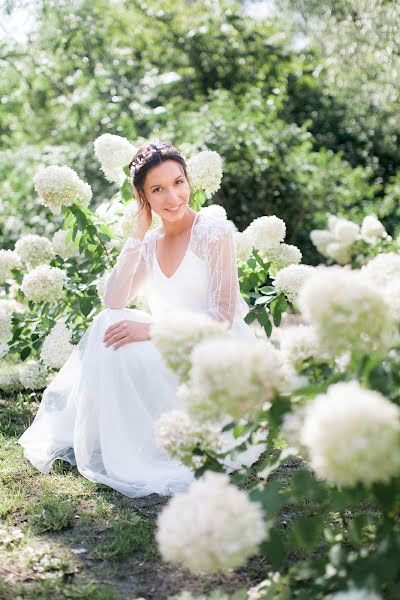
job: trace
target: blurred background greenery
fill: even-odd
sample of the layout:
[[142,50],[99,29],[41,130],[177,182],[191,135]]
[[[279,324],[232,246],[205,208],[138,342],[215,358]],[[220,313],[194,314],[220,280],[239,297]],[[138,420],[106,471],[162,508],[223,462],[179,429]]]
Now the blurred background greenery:
[[0,248],[11,248],[22,233],[52,234],[62,223],[38,202],[32,179],[41,164],[70,165],[93,189],[92,209],[115,193],[118,187],[104,179],[93,151],[93,140],[106,131],[127,137],[131,142],[154,137],[172,141],[188,157],[202,149],[216,150],[225,162],[221,188],[210,202],[222,204],[241,231],[257,216],[275,214],[287,221],[287,242],[300,246],[304,262],[315,264],[320,260],[308,237],[312,228],[325,227],[327,212],[360,222],[365,214],[377,213],[391,235],[398,233],[400,177],[399,123],[398,114],[400,84],[400,8],[395,0],[274,0],[243,2],[227,0],[41,0],[2,3],[3,24],[19,10],[34,16],[34,26],[24,38],[2,35],[0,42],[0,136]]

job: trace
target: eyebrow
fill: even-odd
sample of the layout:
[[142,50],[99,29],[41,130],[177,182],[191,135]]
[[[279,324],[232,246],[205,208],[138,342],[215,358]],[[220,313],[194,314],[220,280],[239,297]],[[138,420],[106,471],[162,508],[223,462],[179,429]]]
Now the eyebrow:
[[[155,187],[161,187],[161,185],[159,184],[155,185],[150,186],[150,190],[151,189]],[[179,177],[183,177],[183,174],[179,175],[173,180],[176,181],[176,179],[181,178]]]

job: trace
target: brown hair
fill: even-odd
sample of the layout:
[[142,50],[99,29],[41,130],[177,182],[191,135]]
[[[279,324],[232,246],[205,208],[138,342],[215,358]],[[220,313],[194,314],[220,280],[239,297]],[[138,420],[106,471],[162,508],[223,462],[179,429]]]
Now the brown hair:
[[138,191],[143,204],[140,208],[142,208],[146,202],[144,198],[144,182],[147,174],[151,168],[167,160],[174,160],[182,166],[184,173],[190,185],[185,158],[182,155],[173,145],[168,142],[153,142],[142,146],[139,148],[128,165],[131,173],[131,180],[132,184]]

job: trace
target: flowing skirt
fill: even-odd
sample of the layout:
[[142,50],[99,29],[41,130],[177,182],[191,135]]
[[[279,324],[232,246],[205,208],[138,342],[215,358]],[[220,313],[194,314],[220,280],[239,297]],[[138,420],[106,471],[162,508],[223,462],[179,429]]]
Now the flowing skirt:
[[[24,451],[24,455],[41,473],[48,473],[55,459],[62,459],[76,466],[81,475],[92,481],[104,484],[129,497],[140,497],[155,493],[167,496],[186,490],[194,479],[194,474],[189,468],[171,457],[156,444],[153,423],[166,411],[185,408],[176,393],[178,378],[166,365],[162,356],[151,340],[126,344],[114,351],[111,345],[106,347],[103,342],[104,333],[110,325],[124,319],[142,322],[151,322],[151,316],[143,311],[129,308],[119,309],[106,308],[96,315],[67,360],[45,390],[35,419],[18,440]],[[229,473],[242,463],[251,465],[264,448],[261,444],[239,455],[237,461],[226,460],[226,469]],[[231,433],[225,432],[225,448],[234,443]]]

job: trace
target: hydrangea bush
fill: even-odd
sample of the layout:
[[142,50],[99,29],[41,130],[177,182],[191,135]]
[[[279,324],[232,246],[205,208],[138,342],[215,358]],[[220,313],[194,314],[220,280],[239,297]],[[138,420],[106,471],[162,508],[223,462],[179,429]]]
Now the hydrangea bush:
[[[375,216],[368,214],[360,226],[344,218],[330,217],[327,230],[313,231],[311,239],[329,261],[340,265],[312,267],[301,263],[301,250],[285,242],[286,225],[278,216],[266,215],[257,218],[241,233],[233,225],[241,290],[250,307],[246,322],[262,325],[253,341],[232,338],[222,324],[198,315],[180,314],[152,332],[155,344],[180,382],[179,397],[185,409],[162,415],[153,428],[159,447],[192,469],[196,479],[188,491],[171,499],[157,519],[157,540],[163,558],[197,572],[232,571],[260,552],[273,570],[268,578],[243,594],[243,600],[290,598],[386,598],[393,600],[399,596],[400,502],[400,255],[397,241],[391,240]],[[95,211],[90,210],[91,189],[66,165],[41,168],[34,181],[42,204],[64,219],[62,228],[49,238],[24,232],[12,250],[0,250],[0,388],[5,394],[22,390],[39,393],[63,365],[92,319],[102,307],[104,283],[134,222],[136,212],[127,165],[136,146],[123,137],[106,134],[94,141],[95,152],[106,179],[119,184],[119,192]],[[191,205],[217,219],[228,219],[224,208],[218,205],[203,206],[220,187],[223,160],[215,151],[203,151],[189,159],[190,178],[195,189]],[[264,451],[250,470],[242,466],[229,478],[222,463],[226,455],[220,431],[231,432],[235,443],[229,452],[244,451],[259,443]],[[294,458],[298,467],[288,482],[280,480],[279,468]],[[136,297],[132,305],[142,308],[144,300]],[[298,563],[289,565],[294,552]]]

